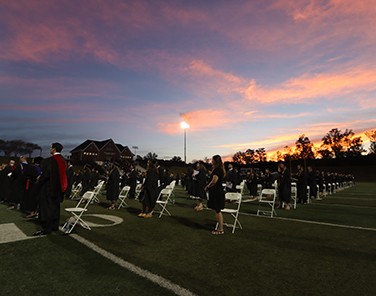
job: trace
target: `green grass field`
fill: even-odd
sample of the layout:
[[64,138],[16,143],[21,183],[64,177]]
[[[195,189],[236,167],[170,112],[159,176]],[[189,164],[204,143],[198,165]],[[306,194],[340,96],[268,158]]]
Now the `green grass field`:
[[[193,209],[195,201],[189,200],[181,188],[175,190],[175,205],[169,205],[171,217],[164,216],[159,219],[155,216],[151,219],[137,218],[140,204],[133,200],[127,201],[129,207],[114,211],[107,210],[104,203],[90,205],[88,214],[106,214],[121,217],[124,221],[119,225],[107,227],[94,227],[91,231],[76,227],[77,234],[118,257],[171,281],[198,295],[376,295],[375,275],[376,271],[376,183],[359,183],[353,187],[291,211],[277,210],[277,218],[256,217],[257,203],[242,205],[240,219],[244,229],[237,229],[233,235],[227,228],[224,236],[216,236],[209,234],[215,225],[214,214],[208,210],[196,213]],[[89,249],[70,236],[55,234],[45,237],[0,244],[1,276],[0,295],[69,295],[75,293],[82,295],[173,295],[170,291],[132,273]],[[13,223],[27,235],[31,236],[38,226],[35,222],[25,219],[17,211],[7,210],[5,205],[0,205],[0,224]],[[106,224],[111,222],[87,215],[84,220]],[[74,201],[66,200],[61,208],[75,205]],[[62,223],[68,216],[62,209]]]

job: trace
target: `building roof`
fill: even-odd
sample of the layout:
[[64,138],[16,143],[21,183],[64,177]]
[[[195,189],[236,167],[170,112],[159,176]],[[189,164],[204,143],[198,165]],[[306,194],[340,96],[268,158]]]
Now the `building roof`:
[[[99,151],[110,141],[115,142],[111,139],[104,140],[102,141],[92,140],[88,139],[81,144],[76,147],[70,151],[70,153],[77,152],[83,150],[85,150],[89,145],[93,144],[97,147]],[[120,144],[114,143],[120,152],[127,151],[129,151],[133,156],[133,154],[128,147],[129,146],[124,146]]]

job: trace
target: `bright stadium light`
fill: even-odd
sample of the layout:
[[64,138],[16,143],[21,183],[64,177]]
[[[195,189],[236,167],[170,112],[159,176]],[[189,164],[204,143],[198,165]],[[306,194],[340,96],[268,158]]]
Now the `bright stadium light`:
[[180,126],[184,131],[184,161],[186,164],[186,130],[190,127],[188,123],[184,121],[183,120],[180,124]]

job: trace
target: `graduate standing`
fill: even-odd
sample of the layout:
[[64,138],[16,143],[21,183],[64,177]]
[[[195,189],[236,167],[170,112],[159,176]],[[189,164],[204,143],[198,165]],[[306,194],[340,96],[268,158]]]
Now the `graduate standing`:
[[118,167],[114,164],[112,164],[110,173],[109,174],[106,186],[106,197],[108,201],[110,201],[111,205],[107,208],[115,211],[116,207],[116,202],[117,202],[120,191],[119,185],[120,183],[120,173]]
[[155,161],[149,158],[147,165],[146,176],[142,191],[143,193],[141,197],[142,206],[142,210],[138,217],[150,218],[152,217],[152,213],[155,206],[158,195],[158,170],[156,166]]
[[51,157],[43,161],[42,166],[42,173],[39,178],[39,183],[41,187],[41,191],[39,205],[39,219],[43,229],[33,234],[35,235],[44,235],[49,234],[53,231],[57,231],[59,226],[60,212],[60,203],[63,201],[65,192],[67,187],[66,163],[61,154],[63,147],[60,143],[53,143],[50,148]]
[[215,154],[212,158],[212,162],[213,170],[210,177],[210,182],[206,185],[205,190],[209,192],[209,199],[207,205],[209,208],[215,211],[215,216],[218,223],[218,228],[213,230],[211,233],[215,235],[220,235],[224,234],[223,225],[223,216],[221,211],[225,206],[225,193],[222,186],[223,181],[225,173],[224,165],[220,156]]

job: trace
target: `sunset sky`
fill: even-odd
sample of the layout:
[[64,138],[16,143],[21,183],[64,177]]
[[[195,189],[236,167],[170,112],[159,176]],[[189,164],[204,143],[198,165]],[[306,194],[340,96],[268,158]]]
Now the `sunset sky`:
[[184,134],[179,124],[183,119],[191,126],[187,131],[187,161],[216,155],[229,156],[240,150],[263,148],[270,152],[288,145],[293,146],[299,135],[304,134],[313,142],[319,141],[331,128],[351,129],[358,135],[376,126],[376,0],[249,0],[245,1],[201,0],[182,1],[172,0],[76,0],[0,0],[0,140],[22,139],[47,147],[51,142],[58,141],[65,145],[64,154],[87,139],[100,140],[111,139],[129,147],[138,146],[137,154],[157,153],[160,159],[169,159],[175,156],[184,157]]

